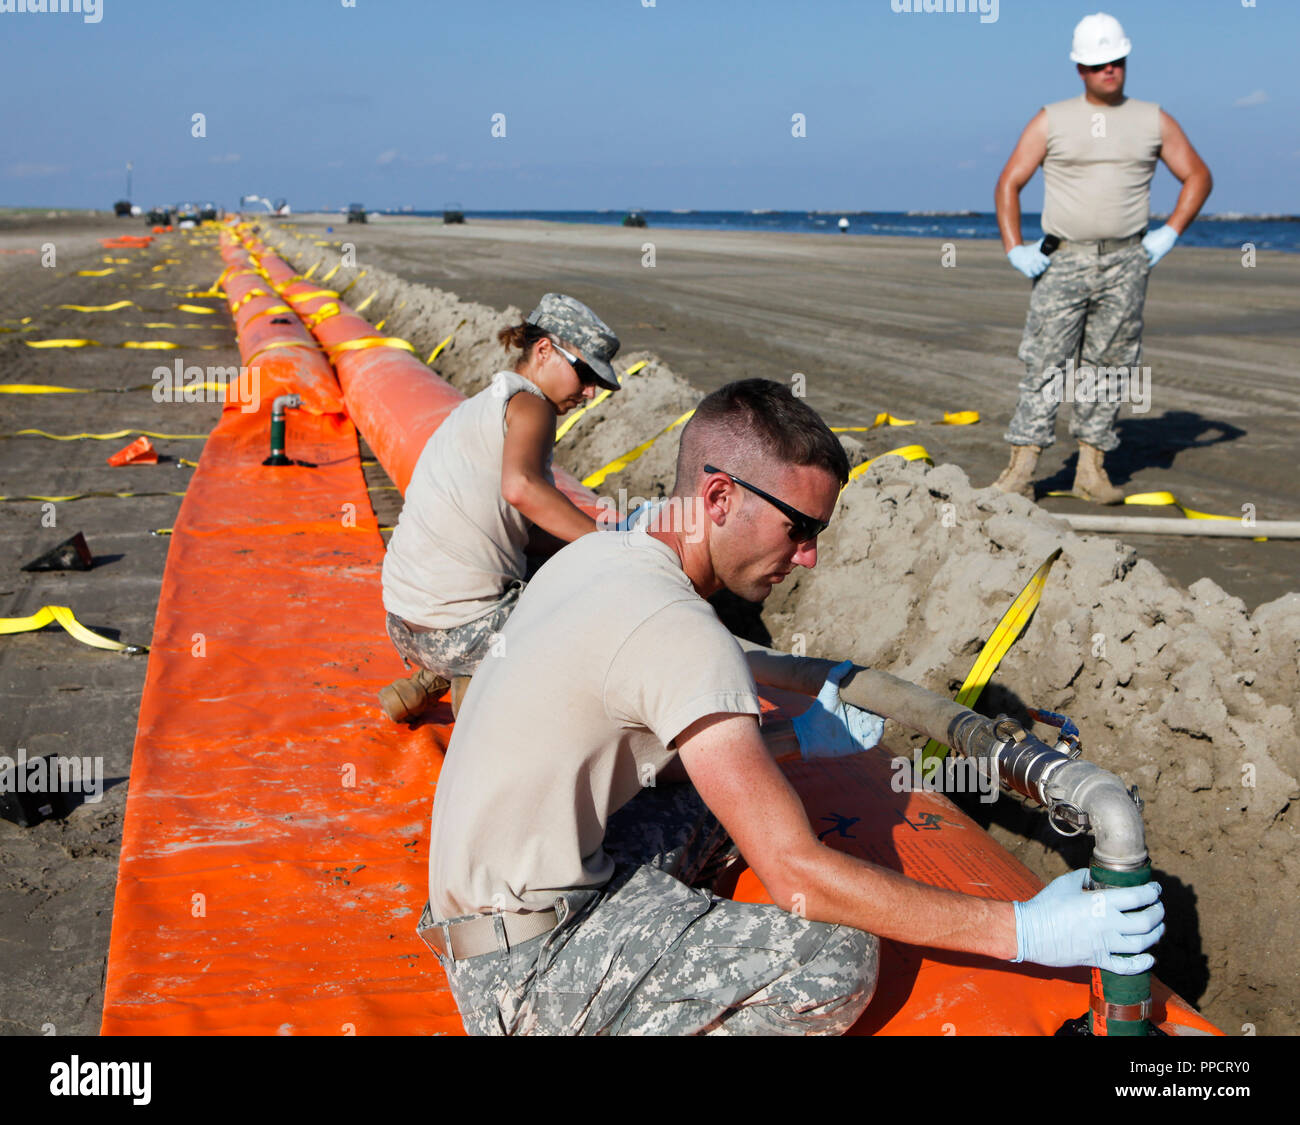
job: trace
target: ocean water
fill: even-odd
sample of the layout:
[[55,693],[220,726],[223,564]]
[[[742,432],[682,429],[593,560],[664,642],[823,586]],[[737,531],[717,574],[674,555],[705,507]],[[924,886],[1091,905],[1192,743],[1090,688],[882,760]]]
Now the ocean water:
[[[669,211],[643,210],[649,228],[819,233],[841,237],[837,224],[841,217],[849,219],[848,237],[905,236],[938,239],[999,239],[994,213],[831,212],[813,211]],[[1230,249],[1241,252],[1244,243],[1253,243],[1256,249],[1300,253],[1300,218],[1233,216],[1209,219],[1201,217],[1185,232],[1178,245]],[[524,219],[619,226],[626,212],[614,210],[595,211],[465,211],[467,219]],[[1021,220],[1025,239],[1041,237],[1040,213],[1024,212]],[[440,217],[441,211],[391,211],[382,213]]]

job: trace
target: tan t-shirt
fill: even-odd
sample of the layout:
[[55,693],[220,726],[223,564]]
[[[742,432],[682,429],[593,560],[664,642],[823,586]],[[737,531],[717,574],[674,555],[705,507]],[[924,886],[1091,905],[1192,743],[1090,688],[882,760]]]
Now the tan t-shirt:
[[[530,522],[501,496],[502,462],[506,430],[505,411],[512,396],[522,391],[546,397],[536,385],[514,372],[499,372],[485,389],[453,410],[429,439],[418,460],[406,492],[403,509],[385,555],[382,573],[384,609],[413,623],[443,630],[464,624],[491,612],[512,580],[524,580]],[[545,477],[554,483],[548,455]]]
[[500,655],[487,657],[473,678],[441,768],[432,817],[428,890],[433,913],[442,920],[492,910],[548,909],[560,891],[603,885],[613,874],[613,862],[601,848],[609,816],[636,795],[676,754],[670,743],[698,718],[715,713],[761,714],[757,690],[741,649],[707,602],[694,591],[674,551],[643,532],[595,532],[575,540],[544,565],[528,585],[503,632]]
[[1042,220],[1043,231],[1065,240],[1091,241],[1132,236],[1147,227],[1149,220],[1149,189],[1161,148],[1159,104],[1127,98],[1117,107],[1092,104],[1082,95],[1046,106],[1048,132],[1046,156],[1043,163],[1045,192]]

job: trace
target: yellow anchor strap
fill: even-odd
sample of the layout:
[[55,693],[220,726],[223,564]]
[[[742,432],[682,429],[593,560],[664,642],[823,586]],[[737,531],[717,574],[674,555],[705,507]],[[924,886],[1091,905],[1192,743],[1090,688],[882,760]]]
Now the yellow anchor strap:
[[[1062,551],[1058,547],[1037,570],[999,621],[978,656],[956,697],[956,703],[972,708],[1006,653],[1022,632],[1040,601],[1049,572]],[[946,756],[949,749],[931,738],[922,750],[922,760],[941,759]]]

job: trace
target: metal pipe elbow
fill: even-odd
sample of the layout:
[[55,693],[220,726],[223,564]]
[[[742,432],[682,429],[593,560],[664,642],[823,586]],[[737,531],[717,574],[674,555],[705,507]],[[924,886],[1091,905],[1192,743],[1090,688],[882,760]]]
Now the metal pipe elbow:
[[1148,860],[1140,801],[1116,775],[1090,762],[1073,760],[1060,765],[1044,782],[1044,796],[1074,806],[1087,815],[1094,841],[1093,862],[1101,866],[1116,870],[1135,870],[1142,867]]

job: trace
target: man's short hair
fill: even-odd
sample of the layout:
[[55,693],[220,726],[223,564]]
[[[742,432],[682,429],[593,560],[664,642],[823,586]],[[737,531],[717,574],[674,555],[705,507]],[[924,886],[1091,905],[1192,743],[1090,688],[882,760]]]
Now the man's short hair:
[[849,462],[842,445],[818,414],[783,384],[769,380],[753,378],[730,383],[704,397],[683,431],[678,454],[676,488],[690,489],[699,478],[706,462],[743,477],[746,471],[765,462],[823,468],[844,485],[849,479]]

